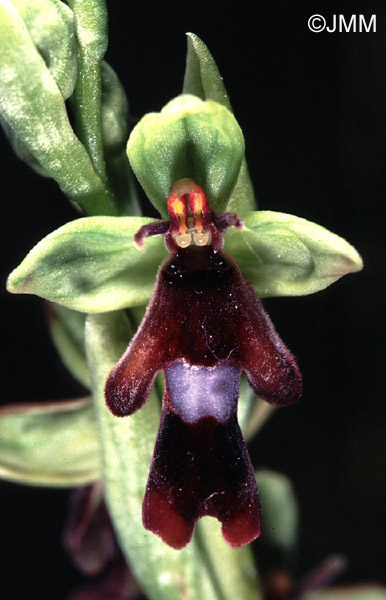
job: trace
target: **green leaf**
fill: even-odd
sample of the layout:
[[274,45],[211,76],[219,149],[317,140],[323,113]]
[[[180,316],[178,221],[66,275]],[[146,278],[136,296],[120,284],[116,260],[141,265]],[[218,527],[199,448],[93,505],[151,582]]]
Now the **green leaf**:
[[180,600],[184,598],[212,600],[232,600],[236,597],[241,597],[245,600],[258,600],[259,596],[252,583],[255,575],[248,551],[244,549],[235,551],[222,546],[213,531],[213,526],[202,523],[205,532],[194,536],[192,542],[184,550],[177,551],[170,548],[155,535],[146,531],[142,524],[142,503],[161,409],[153,391],[146,405],[128,418],[115,418],[107,409],[104,396],[104,386],[107,375],[125,349],[131,333],[123,313],[116,312],[103,315],[90,315],[86,323],[86,334],[88,358],[92,375],[94,395],[98,417],[103,456],[103,477],[106,499],[121,546],[136,577],[149,600]]
[[213,101],[204,102],[192,95],[182,95],[169,102],[160,113],[150,113],[144,116],[131,133],[127,148],[128,156],[133,170],[148,197],[163,216],[167,215],[167,202],[173,183],[182,178],[191,178],[204,188],[212,208],[216,212],[223,212],[238,177],[244,150],[244,139],[239,125],[228,109]]
[[65,101],[72,95],[75,85],[77,73],[77,65],[75,49],[74,18],[71,9],[60,0],[41,0],[37,1],[27,0],[12,0],[12,4],[17,10],[22,18],[35,45],[62,94]]
[[86,388],[90,389],[90,379],[88,367],[86,363],[85,350],[84,330],[85,322],[85,314],[74,311],[54,303],[49,303],[47,313],[51,336],[54,344],[64,364],[71,374]]
[[78,76],[74,93],[73,104],[76,120],[76,126],[77,134],[87,150],[96,172],[106,184],[106,176],[103,150],[102,127],[102,101],[101,68],[102,61],[107,48],[108,39],[107,24],[107,12],[105,0],[68,0],[74,14],[77,43]]
[[64,192],[73,201],[80,205],[87,214],[115,214],[115,208],[110,194],[101,180],[95,172],[85,149],[75,135],[69,122],[63,96],[50,72],[35,46],[27,30],[21,17],[10,0],[0,0],[0,113],[9,126],[45,170],[57,181]]
[[12,481],[31,485],[48,486],[75,486],[88,484],[99,478],[101,473],[100,460],[100,449],[92,402],[89,398],[82,400],[66,400],[49,403],[13,405],[0,408],[0,477]]
[[34,294],[77,311],[93,313],[111,311],[119,308],[137,306],[146,304],[152,293],[158,268],[166,253],[162,237],[148,239],[143,250],[139,250],[134,246],[133,237],[136,231],[144,224],[149,223],[151,219],[136,217],[90,217],[69,222],[40,241],[17,268],[9,276],[7,287],[9,292]]
[[244,230],[229,230],[226,236],[225,251],[234,256],[239,266],[253,286],[259,297],[306,295],[324,289],[344,275],[359,271],[363,266],[361,258],[355,249],[343,239],[320,226],[301,218],[290,215],[268,211],[251,212],[244,220]]
[[[213,100],[221,104],[233,112],[229,98],[221,76],[217,66],[211,54],[206,46],[199,37],[192,33],[188,33],[188,45],[185,74],[183,86],[183,93],[196,95],[203,100]],[[237,181],[226,208],[227,212],[235,212],[242,217],[250,211],[256,209],[256,203],[252,183],[248,171],[246,160],[243,158],[241,167]]]

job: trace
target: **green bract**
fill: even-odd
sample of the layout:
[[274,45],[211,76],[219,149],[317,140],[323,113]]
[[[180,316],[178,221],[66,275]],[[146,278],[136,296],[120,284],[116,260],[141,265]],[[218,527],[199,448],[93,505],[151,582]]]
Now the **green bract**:
[[244,140],[240,127],[232,114],[228,109],[214,101],[203,101],[193,95],[182,95],[169,102],[160,113],[151,113],[145,116],[133,130],[129,139],[127,150],[132,168],[148,197],[163,217],[167,215],[166,202],[173,184],[177,180],[188,177],[204,188],[212,208],[216,212],[223,212],[238,178],[244,151]]
[[278,553],[290,555],[295,550],[297,541],[298,517],[298,508],[292,484],[289,479],[280,473],[263,469],[256,472],[256,480],[259,486],[259,492],[264,518],[262,525],[261,543],[266,547],[275,548]]
[[52,339],[62,361],[74,378],[82,384],[85,388],[90,389],[90,379],[88,367],[86,363],[85,352],[84,327],[85,323],[85,314],[71,310],[54,303],[49,303],[47,309],[49,326]]
[[100,458],[100,449],[91,399],[86,399],[27,405],[18,405],[1,408],[0,413],[0,477],[8,480],[42,486],[75,486],[84,485],[98,479],[101,473]]
[[115,155],[125,148],[128,135],[128,105],[125,93],[123,88],[116,73],[106,61],[102,61],[102,127],[104,151],[109,153],[109,155]]

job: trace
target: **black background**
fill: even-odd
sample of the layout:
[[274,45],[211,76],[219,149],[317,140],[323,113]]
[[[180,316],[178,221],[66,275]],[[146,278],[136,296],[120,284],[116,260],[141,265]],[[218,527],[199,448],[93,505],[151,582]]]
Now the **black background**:
[[[331,552],[341,552],[349,558],[349,568],[340,581],[382,580],[384,575],[385,435],[384,271],[385,111],[386,88],[384,43],[386,30],[386,7],[384,2],[257,2],[253,4],[191,3],[108,2],[110,14],[110,47],[106,58],[118,73],[128,94],[132,117],[158,110],[181,90],[186,49],[185,31],[193,31],[205,41],[218,63],[246,141],[248,163],[261,208],[292,213],[318,223],[345,237],[361,252],[366,267],[361,273],[345,278],[327,290],[309,297],[272,299],[265,304],[282,338],[297,357],[304,377],[304,398],[295,406],[278,411],[250,447],[255,464],[283,471],[292,479],[301,507],[301,524],[296,577],[304,573]],[[61,366],[46,332],[40,301],[31,297],[12,297],[4,291],[5,276],[37,241],[57,227],[76,216],[54,182],[40,178],[14,157],[5,139],[1,135],[2,181],[1,326],[2,362],[2,403],[75,397],[79,391]],[[68,491],[44,490],[0,483],[1,579],[2,597],[13,600],[31,596],[43,600],[63,597],[79,578],[62,551],[59,540],[65,516]],[[377,16],[377,33],[311,33],[307,26],[307,19],[315,13],[323,14],[329,24],[333,14]]]

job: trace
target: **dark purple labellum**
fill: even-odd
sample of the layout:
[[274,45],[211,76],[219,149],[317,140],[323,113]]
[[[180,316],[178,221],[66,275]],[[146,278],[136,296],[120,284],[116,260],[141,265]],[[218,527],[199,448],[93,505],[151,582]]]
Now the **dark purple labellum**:
[[[233,261],[220,251],[221,231],[232,225],[240,227],[240,222],[235,215],[212,216],[203,191],[190,180],[181,180],[177,191],[189,196],[190,207],[195,216],[194,221],[180,197],[172,193],[169,199],[169,209],[172,220],[166,236],[167,245],[174,255],[160,269],[151,301],[141,325],[124,355],[111,373],[106,384],[106,397],[109,408],[117,416],[130,415],[146,401],[157,372],[162,369],[165,376],[165,390],[162,415],[143,506],[143,520],[145,527],[157,534],[173,548],[182,548],[190,540],[196,519],[207,514],[221,520],[224,539],[233,547],[239,547],[255,539],[260,533],[261,512],[253,470],[237,421],[236,414],[241,372],[245,370],[249,383],[257,395],[271,403],[284,405],[296,401],[301,395],[301,377],[294,358],[280,339],[252,288]],[[160,229],[150,225],[148,230],[141,229],[137,237],[137,243]]]
[[208,515],[218,518],[222,523],[223,536],[231,546],[238,547],[255,539],[260,534],[260,505],[253,470],[237,420],[235,412],[224,424],[211,417],[203,417],[193,424],[184,421],[167,406],[163,412],[152,463],[143,506],[143,518],[145,527],[161,536],[164,541],[175,548],[182,548],[191,538],[196,520],[201,516]]

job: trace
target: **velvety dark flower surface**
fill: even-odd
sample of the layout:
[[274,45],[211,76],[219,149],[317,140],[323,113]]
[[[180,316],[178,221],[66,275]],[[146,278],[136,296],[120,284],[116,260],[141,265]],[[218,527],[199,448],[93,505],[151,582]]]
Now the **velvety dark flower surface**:
[[240,547],[260,535],[261,510],[253,470],[236,416],[241,374],[244,370],[252,389],[262,398],[273,404],[288,404],[297,400],[301,393],[301,377],[294,358],[277,335],[271,322],[249,283],[232,260],[220,251],[223,243],[221,232],[230,226],[243,227],[235,214],[213,215],[203,190],[191,180],[185,178],[174,185],[168,200],[170,222],[153,223],[142,228],[134,238],[139,247],[147,235],[165,234],[165,243],[172,256],[161,266],[152,298],[142,323],[126,352],[111,373],[106,384],[106,397],[109,408],[117,416],[130,415],[146,401],[157,372],[162,369],[166,378],[161,420],[143,506],[143,521],[146,528],[157,534],[172,547],[181,548],[189,542],[197,519],[208,514],[221,520],[224,539],[233,547]]

